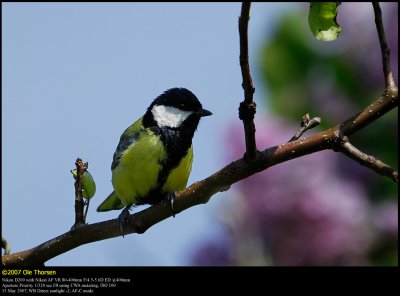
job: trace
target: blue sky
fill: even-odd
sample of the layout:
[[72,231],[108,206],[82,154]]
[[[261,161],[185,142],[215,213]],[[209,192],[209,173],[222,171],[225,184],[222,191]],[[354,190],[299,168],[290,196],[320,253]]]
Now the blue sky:
[[[88,222],[92,223],[116,218],[120,212],[97,213],[95,209],[112,190],[110,165],[115,148],[124,129],[141,116],[154,98],[170,87],[186,87],[196,94],[206,109],[212,111],[214,115],[203,119],[194,138],[195,157],[189,183],[203,179],[224,166],[224,133],[229,124],[237,119],[237,109],[243,95],[239,62],[239,41],[237,23],[241,7],[240,3],[26,3],[2,3],[2,234],[11,244],[12,252],[26,250],[66,232],[74,222],[74,185],[70,172],[78,156],[89,163],[89,169],[96,181],[97,191],[89,209]],[[221,210],[219,197],[229,198],[230,191],[216,195],[208,204],[194,207],[156,225],[142,235],[134,234],[85,245],[47,261],[48,266],[71,265],[187,265],[191,250],[201,241],[219,233],[216,218]],[[252,7],[249,31],[251,65],[256,88],[255,101],[267,92],[257,84],[256,51],[269,34],[281,11],[300,8],[298,4],[256,3]]]

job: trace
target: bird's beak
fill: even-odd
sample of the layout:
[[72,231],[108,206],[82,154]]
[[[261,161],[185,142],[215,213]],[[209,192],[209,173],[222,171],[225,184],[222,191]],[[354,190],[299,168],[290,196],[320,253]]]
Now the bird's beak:
[[199,112],[198,112],[201,117],[209,116],[212,115],[212,112],[209,111],[205,109],[200,109]]

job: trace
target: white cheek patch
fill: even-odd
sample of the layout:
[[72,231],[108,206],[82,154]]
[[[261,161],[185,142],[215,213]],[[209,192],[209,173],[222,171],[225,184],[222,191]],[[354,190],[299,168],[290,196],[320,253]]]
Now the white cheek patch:
[[154,119],[157,123],[159,127],[166,127],[175,128],[180,126],[182,122],[186,120],[193,112],[191,111],[184,111],[174,107],[161,105],[157,105],[153,106],[151,113],[152,112]]

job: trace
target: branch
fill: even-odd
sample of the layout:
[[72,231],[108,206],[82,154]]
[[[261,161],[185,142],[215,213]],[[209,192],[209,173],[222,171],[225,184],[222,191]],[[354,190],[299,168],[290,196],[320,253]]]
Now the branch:
[[244,100],[239,107],[239,118],[243,121],[245,134],[246,149],[245,158],[253,159],[256,155],[257,147],[256,149],[255,132],[255,125],[253,120],[256,112],[256,105],[253,101],[253,95],[255,91],[250,71],[248,52],[248,22],[250,18],[250,10],[251,2],[243,2],[242,4],[241,15],[239,19],[240,50],[240,63],[243,81],[242,86],[244,90]]
[[85,224],[85,218],[86,218],[83,212],[84,207],[84,203],[82,195],[82,180],[84,172],[86,171],[88,167],[88,163],[83,163],[83,161],[79,158],[78,157],[75,163],[77,171],[77,174],[75,184],[75,223],[73,226],[73,228],[80,226],[84,224]]
[[[257,153],[255,159],[240,159],[228,165],[204,180],[195,183],[177,194],[173,211],[180,212],[197,205],[207,203],[215,193],[226,190],[229,186],[254,174],[280,163],[312,153],[328,149],[338,150],[343,142],[341,134],[351,134],[387,113],[398,105],[398,96],[382,96],[378,100],[356,115],[330,129],[303,139],[297,140],[273,147]],[[41,264],[54,257],[84,244],[120,236],[122,235],[118,225],[118,219],[114,219],[103,222],[88,225],[84,224],[81,226],[31,249],[17,253],[2,256],[2,266],[29,266]],[[162,202],[129,216],[127,224],[124,228],[124,235],[132,233],[142,233],[152,226],[173,215],[170,205]],[[349,126],[348,122],[353,122]]]
[[299,129],[296,133],[288,142],[290,142],[294,141],[298,139],[308,130],[313,128],[317,126],[321,123],[321,118],[317,117],[315,117],[311,119],[310,118],[309,114],[307,113],[302,117],[302,121]]
[[377,100],[371,104],[366,108],[362,111],[343,122],[340,127],[339,131],[341,137],[350,136],[370,123],[374,121],[380,117],[382,112],[386,113],[387,112],[398,105],[398,92],[397,87],[393,87],[384,91],[384,94]]
[[380,45],[382,57],[383,71],[384,73],[385,85],[387,89],[395,86],[395,84],[391,68],[390,55],[390,50],[387,44],[385,32],[382,19],[382,12],[380,7],[379,2],[372,2],[373,7],[375,16],[375,21],[378,34],[379,38]]
[[367,167],[373,170],[377,173],[383,176],[386,176],[390,178],[395,182],[398,183],[398,171],[395,170],[381,161],[372,156],[366,154],[361,151],[352,145],[348,140],[348,138],[345,138],[344,141],[339,150],[348,156],[362,165]]

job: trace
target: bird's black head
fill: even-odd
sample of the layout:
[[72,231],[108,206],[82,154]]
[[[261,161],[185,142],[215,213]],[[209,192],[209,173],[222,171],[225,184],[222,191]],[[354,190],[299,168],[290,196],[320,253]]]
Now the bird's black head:
[[185,88],[173,88],[166,91],[155,99],[151,105],[150,109],[155,105],[162,105],[174,107],[186,111],[196,111],[202,108],[202,106],[198,99],[192,92]]
[[154,127],[174,129],[185,128],[193,129],[194,132],[198,124],[201,117],[212,115],[210,111],[203,109],[202,105],[194,94],[186,88],[173,88],[166,91],[155,99],[149,107],[143,119],[143,123],[145,127]]

